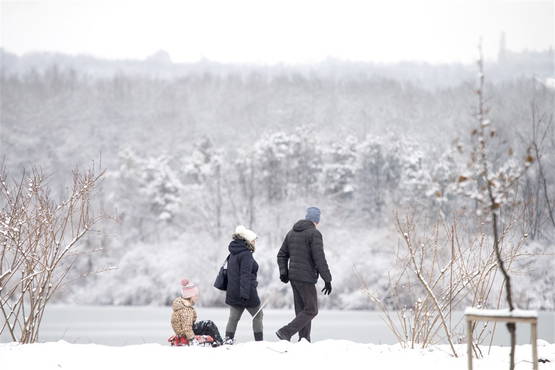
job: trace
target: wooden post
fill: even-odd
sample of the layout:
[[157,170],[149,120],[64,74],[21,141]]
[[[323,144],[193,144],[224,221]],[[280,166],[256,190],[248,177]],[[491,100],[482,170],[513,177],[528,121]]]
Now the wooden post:
[[471,319],[467,317],[467,356],[468,370],[472,370],[473,369],[472,348],[472,340],[473,336],[472,331],[472,325],[473,323]]
[[538,363],[537,342],[537,321],[533,321],[531,324],[531,336],[532,352],[533,370],[538,370]]

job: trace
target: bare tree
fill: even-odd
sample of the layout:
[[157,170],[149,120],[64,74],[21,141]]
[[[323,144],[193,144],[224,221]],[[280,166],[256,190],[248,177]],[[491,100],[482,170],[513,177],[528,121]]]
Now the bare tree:
[[[509,147],[505,155],[491,153],[499,148],[493,148],[493,142],[497,136],[497,132],[488,118],[489,109],[485,105],[485,82],[482,49],[480,44],[479,51],[480,57],[477,63],[479,72],[479,86],[476,92],[478,99],[476,117],[478,125],[472,132],[473,141],[469,164],[468,173],[459,177],[462,193],[476,201],[478,208],[478,213],[488,215],[492,228],[493,248],[497,260],[497,264],[503,276],[507,304],[510,311],[514,310],[511,281],[508,269],[502,256],[500,238],[502,237],[499,228],[501,211],[514,205],[515,194],[517,190],[518,182],[525,173],[527,169],[534,161],[529,148],[522,163],[514,157],[514,150]],[[510,369],[514,370],[514,357],[516,341],[516,325],[512,323],[506,323],[511,338]]]
[[20,181],[11,184],[4,167],[0,172],[0,311],[3,321],[0,334],[7,333],[12,340],[24,343],[32,343],[38,340],[39,330],[46,306],[70,272],[78,257],[87,252],[79,249],[85,237],[103,217],[96,217],[91,208],[91,199],[94,191],[104,173],[96,171],[94,167],[83,173],[76,170],[73,173],[73,184],[66,199],[58,203],[51,199],[50,192],[44,176],[40,171],[34,171],[29,175],[23,175]]

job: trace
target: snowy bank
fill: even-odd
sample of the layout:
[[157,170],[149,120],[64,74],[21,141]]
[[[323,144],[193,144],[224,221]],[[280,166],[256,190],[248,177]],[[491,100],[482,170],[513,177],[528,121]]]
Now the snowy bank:
[[[364,344],[341,340],[326,340],[311,344],[307,342],[293,343],[283,342],[252,342],[216,348],[192,347],[173,347],[157,344],[147,344],[119,347],[91,344],[71,344],[64,341],[24,345],[14,343],[0,344],[0,363],[2,369],[80,370],[163,369],[186,368],[222,369],[228,370],[249,368],[270,369],[292,369],[306,367],[317,369],[380,369],[397,370],[466,369],[465,345],[457,345],[456,348],[460,355],[459,359],[452,357],[446,345],[434,346],[428,349],[403,349],[398,345],[384,345]],[[509,347],[492,347],[491,354],[480,360],[475,360],[475,369],[494,370],[507,368]],[[555,369],[555,345],[539,340],[539,357],[550,359],[551,363],[540,363],[540,370]],[[530,357],[531,351],[529,345],[519,345],[516,351],[516,369],[531,369]],[[484,353],[488,353],[485,346]]]

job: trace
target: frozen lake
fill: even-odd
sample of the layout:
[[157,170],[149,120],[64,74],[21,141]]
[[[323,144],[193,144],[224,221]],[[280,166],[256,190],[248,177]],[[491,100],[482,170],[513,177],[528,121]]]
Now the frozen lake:
[[[55,341],[62,339],[71,343],[92,343],[112,345],[123,345],[147,343],[166,343],[167,338],[173,333],[170,324],[171,307],[135,306],[76,306],[52,305],[47,311],[41,327],[40,342]],[[313,341],[328,339],[345,339],[363,343],[392,344],[397,342],[380,317],[382,313],[369,311],[346,311],[322,310],[313,322],[312,337]],[[264,310],[264,328],[265,340],[276,340],[275,331],[293,318],[293,310]],[[229,311],[225,308],[211,308],[197,307],[198,320],[211,319],[217,324],[223,337]],[[555,343],[555,312],[540,312],[539,327],[539,337],[551,343]],[[236,335],[237,341],[253,341],[250,316],[246,311],[239,324]],[[530,333],[529,326],[518,324],[517,329],[519,344],[529,343]],[[497,326],[495,344],[508,344],[505,326]],[[3,336],[0,341],[7,342],[8,338]]]

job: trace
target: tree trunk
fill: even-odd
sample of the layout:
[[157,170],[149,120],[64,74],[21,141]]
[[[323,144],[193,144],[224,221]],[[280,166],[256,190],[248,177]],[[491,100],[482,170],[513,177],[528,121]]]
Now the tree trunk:
[[[500,269],[504,277],[505,281],[506,297],[510,312],[514,310],[512,298],[511,283],[510,277],[504,266],[503,260],[501,256],[499,245],[499,240],[497,222],[497,215],[494,209],[492,212],[493,219],[492,222],[494,238],[494,248],[499,266]],[[515,366],[515,357],[516,335],[516,323],[507,323],[507,328],[510,334],[511,341],[510,360],[510,370],[514,370]],[[492,201],[492,204],[494,204],[493,197],[490,188],[490,197]]]

